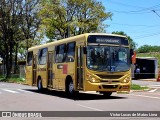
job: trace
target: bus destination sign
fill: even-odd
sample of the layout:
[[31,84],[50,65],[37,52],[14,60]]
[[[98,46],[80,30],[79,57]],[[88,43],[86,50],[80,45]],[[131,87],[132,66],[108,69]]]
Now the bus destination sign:
[[96,39],[96,43],[106,43],[115,44],[113,43],[118,44],[120,43],[120,40],[116,39],[118,40],[113,39],[109,38],[111,39],[107,39],[102,37],[97,37]]
[[101,36],[95,35],[92,35],[88,36],[88,43],[92,43],[107,44],[115,44],[128,45],[128,40],[126,38],[113,36]]

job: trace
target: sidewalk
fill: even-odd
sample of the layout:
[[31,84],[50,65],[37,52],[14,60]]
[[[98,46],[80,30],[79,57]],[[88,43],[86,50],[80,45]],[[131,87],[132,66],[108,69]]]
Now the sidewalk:
[[143,86],[157,85],[160,85],[160,82],[156,82],[158,81],[155,79],[139,79],[137,80],[132,80],[132,84],[137,84]]

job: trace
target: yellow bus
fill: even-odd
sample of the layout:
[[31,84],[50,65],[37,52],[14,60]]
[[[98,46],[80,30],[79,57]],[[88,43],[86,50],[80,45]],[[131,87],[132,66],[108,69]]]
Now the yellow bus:
[[133,53],[130,47],[129,42],[125,36],[115,35],[116,34],[96,33],[87,33],[76,36],[45,44],[29,48],[28,51],[26,63],[26,80],[27,84],[33,86],[37,86],[39,91],[43,90],[45,88],[64,91],[70,95],[72,95],[81,91],[95,91],[107,96],[109,96],[114,92],[123,92],[121,91],[129,92],[131,85],[131,58]]

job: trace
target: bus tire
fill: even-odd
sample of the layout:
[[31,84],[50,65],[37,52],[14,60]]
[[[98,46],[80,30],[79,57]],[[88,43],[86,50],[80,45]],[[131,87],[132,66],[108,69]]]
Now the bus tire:
[[69,97],[75,97],[78,93],[78,91],[75,91],[73,81],[72,80],[68,80],[66,86],[66,92]]
[[72,96],[74,93],[74,85],[72,80],[69,80],[67,87],[68,91],[67,91],[70,96]]
[[104,96],[109,97],[112,95],[112,92],[101,92]]
[[42,80],[40,78],[38,81],[37,88],[38,86],[38,91],[42,92],[43,91]]

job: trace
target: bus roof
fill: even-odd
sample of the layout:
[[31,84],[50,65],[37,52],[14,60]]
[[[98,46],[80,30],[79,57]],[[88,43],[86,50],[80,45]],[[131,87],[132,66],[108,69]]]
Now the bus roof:
[[44,48],[50,46],[57,45],[65,43],[70,42],[83,38],[87,38],[87,36],[92,35],[99,35],[114,36],[126,38],[126,36],[119,35],[115,34],[99,33],[86,33],[84,34],[83,34],[71,37],[67,38],[52,42],[40,45],[35,46],[28,49],[28,51],[31,51],[35,49],[39,49]]

